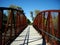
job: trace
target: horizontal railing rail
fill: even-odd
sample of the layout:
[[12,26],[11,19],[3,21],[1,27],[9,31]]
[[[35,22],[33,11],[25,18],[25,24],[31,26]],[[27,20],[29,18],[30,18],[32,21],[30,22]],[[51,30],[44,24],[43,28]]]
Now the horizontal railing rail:
[[45,31],[40,29],[41,31],[50,37],[51,37],[52,40],[60,41],[60,39],[53,35]]

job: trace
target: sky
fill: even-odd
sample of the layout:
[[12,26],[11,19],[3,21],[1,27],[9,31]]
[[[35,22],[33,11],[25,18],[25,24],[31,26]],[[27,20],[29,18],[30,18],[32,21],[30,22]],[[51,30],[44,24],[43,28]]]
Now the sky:
[[28,19],[30,19],[30,21],[32,21],[30,13],[30,11],[34,11],[33,12],[36,10],[41,10],[39,11],[48,10],[53,10],[51,9],[56,10],[54,9],[59,10],[60,8],[60,0],[0,0],[0,7],[8,7],[13,4],[14,5],[22,7],[22,9],[23,9],[25,14]]

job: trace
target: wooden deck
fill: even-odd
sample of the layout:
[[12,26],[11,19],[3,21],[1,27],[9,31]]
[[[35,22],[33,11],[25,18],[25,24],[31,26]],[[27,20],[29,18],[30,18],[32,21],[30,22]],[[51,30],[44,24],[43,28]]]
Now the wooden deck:
[[32,25],[29,25],[17,38],[10,44],[13,45],[42,45],[43,40],[41,35],[34,29]]

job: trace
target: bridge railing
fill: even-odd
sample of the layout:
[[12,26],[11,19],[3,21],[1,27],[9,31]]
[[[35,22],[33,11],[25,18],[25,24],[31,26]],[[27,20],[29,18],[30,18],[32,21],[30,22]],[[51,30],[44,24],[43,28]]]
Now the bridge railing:
[[27,25],[27,22],[26,17],[23,11],[24,10],[20,10],[11,8],[0,7],[0,45],[10,45],[11,42],[20,34]]
[[34,20],[33,25],[37,30],[39,32],[40,32],[45,39],[46,42],[51,44],[52,45],[59,45],[60,43],[60,10],[45,10],[47,11],[43,11],[38,14],[37,15]]

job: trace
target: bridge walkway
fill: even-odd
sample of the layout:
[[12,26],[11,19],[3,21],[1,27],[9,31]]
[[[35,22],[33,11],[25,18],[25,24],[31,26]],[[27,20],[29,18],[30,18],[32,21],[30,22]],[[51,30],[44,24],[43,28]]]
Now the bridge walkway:
[[28,26],[16,39],[10,44],[13,45],[42,45],[43,40],[41,35],[34,29],[32,25],[28,25]]

